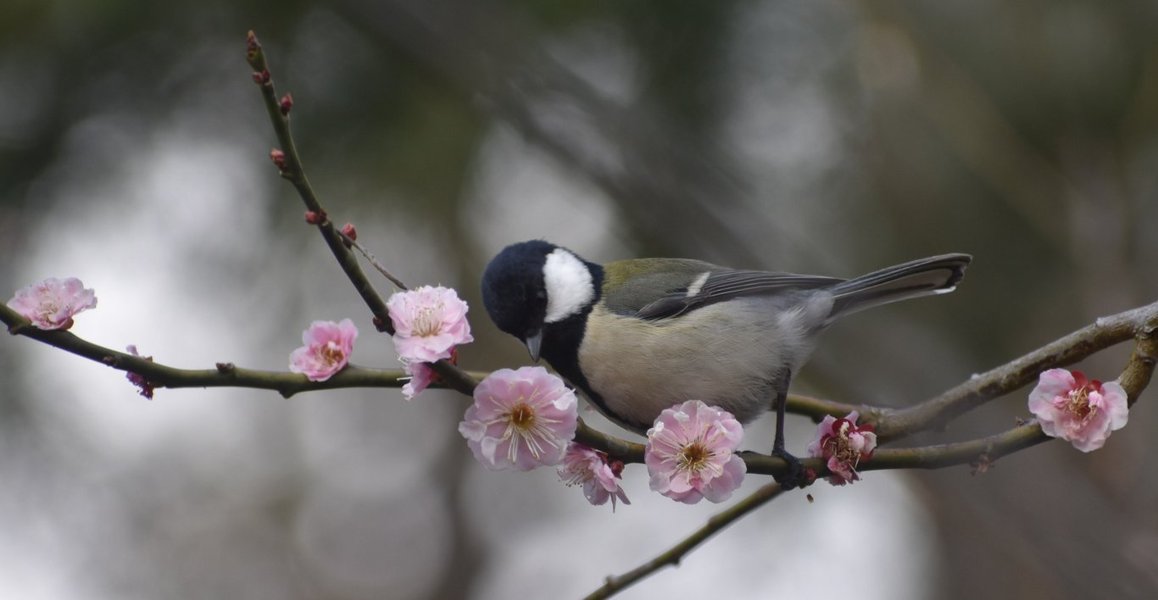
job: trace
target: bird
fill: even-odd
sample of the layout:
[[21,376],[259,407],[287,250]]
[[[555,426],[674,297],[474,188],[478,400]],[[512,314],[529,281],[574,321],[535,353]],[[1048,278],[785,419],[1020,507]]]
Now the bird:
[[613,423],[644,436],[663,410],[692,399],[726,410],[745,425],[771,409],[778,413],[772,454],[789,462],[788,486],[800,483],[800,461],[786,451],[783,425],[789,382],[813,351],[820,333],[836,319],[876,306],[907,299],[953,292],[973,257],[967,254],[951,253],[917,259],[849,279],[760,270],[735,269],[686,258],[638,258],[596,264],[565,248],[541,239],[510,244],[493,257],[482,274],[481,289],[484,307],[497,328],[523,342],[534,362],[544,359]]

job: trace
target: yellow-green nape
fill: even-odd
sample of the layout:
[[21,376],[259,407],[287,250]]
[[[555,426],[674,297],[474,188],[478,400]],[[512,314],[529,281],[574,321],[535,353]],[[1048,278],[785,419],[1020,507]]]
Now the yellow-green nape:
[[636,278],[665,270],[665,264],[672,262],[666,259],[652,258],[642,258],[617,261],[605,264],[603,288],[607,290],[613,290]]

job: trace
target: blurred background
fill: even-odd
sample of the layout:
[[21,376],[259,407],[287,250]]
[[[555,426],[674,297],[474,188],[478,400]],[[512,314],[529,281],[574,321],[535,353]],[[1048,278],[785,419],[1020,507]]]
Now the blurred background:
[[[302,205],[267,160],[274,138],[244,59],[244,33],[255,28],[266,46],[279,91],[294,94],[293,126],[310,178],[336,222],[354,222],[365,245],[407,283],[454,285],[471,304],[476,343],[461,350],[461,364],[477,371],[528,362],[518,343],[498,333],[482,313],[476,284],[487,259],[506,243],[543,236],[596,261],[651,255],[696,257],[735,266],[850,276],[926,254],[969,251],[976,260],[957,294],[878,309],[835,325],[793,389],[851,402],[908,406],[1105,315],[1158,300],[1158,5],[1151,1],[739,2],[258,1],[6,0],[0,4],[0,295],[47,276],[77,276],[96,290],[100,307],[79,317],[73,332],[111,348],[134,344],[163,363],[196,369],[223,361],[281,370],[310,320],[353,317],[362,331],[353,362],[393,369],[396,357],[314,231],[302,225]],[[147,402],[117,372],[18,337],[0,343],[0,598],[238,598],[576,598],[672,545],[723,507],[680,505],[647,491],[646,472],[637,464],[624,471],[631,506],[593,507],[549,470],[520,474],[483,472],[456,431],[466,398],[437,390],[407,404],[397,390],[357,390],[282,397],[252,390],[161,390]],[[1060,442],[1004,458],[983,476],[963,467],[932,472],[874,472],[845,489],[824,484],[781,498],[621,597],[827,598],[854,589],[859,598],[1153,598],[1158,579],[1158,474],[1147,464],[1146,440],[1158,421],[1151,389],[1103,450],[1086,456]],[[964,439],[1003,430],[1025,415],[1025,391],[989,405],[920,442]],[[1080,365],[1094,378],[1115,378],[1129,349],[1123,345]],[[802,453],[815,427],[801,418],[789,423],[789,446]],[[769,449],[771,418],[749,428],[747,447]]]

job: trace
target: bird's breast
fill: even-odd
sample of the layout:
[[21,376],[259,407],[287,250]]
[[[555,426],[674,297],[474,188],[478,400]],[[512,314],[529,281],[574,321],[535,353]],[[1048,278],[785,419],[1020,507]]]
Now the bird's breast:
[[694,398],[727,410],[742,422],[749,422],[770,408],[777,383],[791,370],[795,371],[810,353],[812,337],[817,328],[817,317],[803,305],[785,310],[766,299],[754,296],[707,306],[676,318],[648,321],[614,314],[599,306],[592,310],[578,354],[579,365],[591,389],[600,396],[609,417],[638,431],[647,429],[664,409]]

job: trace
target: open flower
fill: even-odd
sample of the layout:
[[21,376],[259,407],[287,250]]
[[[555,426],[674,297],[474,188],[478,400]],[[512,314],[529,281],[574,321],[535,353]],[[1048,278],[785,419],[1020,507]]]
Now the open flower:
[[828,415],[818,424],[817,436],[808,447],[809,456],[827,458],[827,467],[832,473],[827,479],[832,485],[842,485],[860,479],[856,469],[860,461],[870,459],[877,444],[877,438],[872,425],[867,424],[858,426],[856,422],[859,417],[857,410],[842,418],[838,418]]
[[473,394],[474,402],[467,410],[459,429],[478,461],[491,470],[529,470],[539,466],[554,466],[562,461],[569,441],[574,437],[577,427],[577,397],[560,378],[549,373],[543,367],[523,367],[516,370],[502,369],[495,371],[478,384]]
[[290,357],[290,370],[297,373],[304,373],[310,381],[325,381],[341,370],[346,366],[358,333],[357,329],[351,320],[347,318],[337,323],[330,321],[314,321],[303,333],[303,341],[305,345],[294,350]]
[[582,484],[585,496],[592,505],[604,505],[610,498],[614,512],[617,499],[626,504],[631,504],[618,483],[624,466],[621,461],[608,462],[607,455],[581,444],[573,442],[568,445],[561,467],[558,471],[560,477],[567,486]]
[[13,298],[7,302],[7,306],[32,322],[33,326],[43,330],[69,329],[73,323],[73,316],[86,309],[95,308],[97,300],[92,289],[85,289],[82,282],[76,278],[70,277],[65,279],[49,278],[37,283],[19,289]]
[[741,483],[746,472],[746,465],[734,452],[742,440],[743,432],[741,425],[730,413],[697,400],[691,400],[663,411],[647,434],[648,440],[645,451],[645,462],[649,472],[651,489],[680,502],[694,504],[705,498],[713,502],[721,502],[727,499]]
[[386,303],[395,331],[393,338],[396,350],[404,361],[432,362],[450,357],[454,346],[474,341],[466,317],[468,305],[451,288],[424,286],[414,290],[395,293]]
[[1081,372],[1062,369],[1049,369],[1040,374],[1038,383],[1029,395],[1028,408],[1037,418],[1045,435],[1066,440],[1079,450],[1087,452],[1101,448],[1112,431],[1122,428],[1126,425],[1128,418],[1127,394],[1120,384],[1087,379]]

